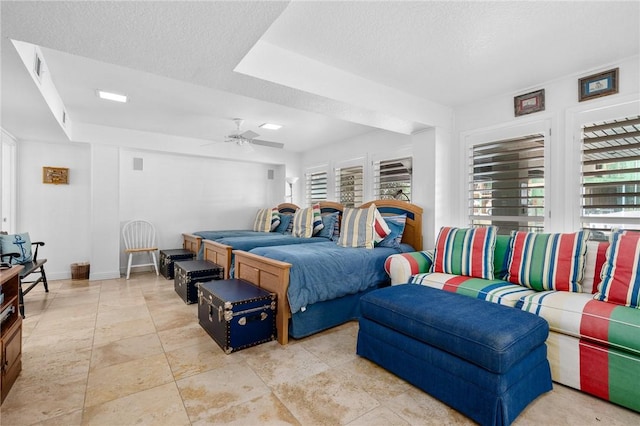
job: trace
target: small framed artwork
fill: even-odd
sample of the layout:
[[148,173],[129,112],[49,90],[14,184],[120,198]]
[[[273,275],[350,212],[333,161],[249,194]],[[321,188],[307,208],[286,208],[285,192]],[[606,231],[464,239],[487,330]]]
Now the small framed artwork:
[[43,169],[43,184],[68,184],[69,168],[50,167],[46,166]]
[[545,91],[546,90],[542,89],[537,91],[532,92],[514,97],[514,110],[515,116],[520,116],[539,111],[544,111],[545,107]]
[[618,80],[619,68],[614,69],[579,79],[579,102],[616,93],[618,93]]

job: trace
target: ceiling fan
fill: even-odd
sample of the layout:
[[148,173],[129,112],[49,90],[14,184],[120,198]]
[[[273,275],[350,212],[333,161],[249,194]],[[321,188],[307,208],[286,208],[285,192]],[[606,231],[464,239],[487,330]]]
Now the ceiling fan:
[[236,133],[227,136],[224,142],[232,142],[236,143],[239,147],[251,147],[251,145],[258,145],[270,147],[275,148],[281,148],[285,147],[283,143],[267,141],[256,139],[260,135],[250,130],[240,133],[242,124],[243,124],[244,120],[239,118],[234,118],[233,120],[236,125]]

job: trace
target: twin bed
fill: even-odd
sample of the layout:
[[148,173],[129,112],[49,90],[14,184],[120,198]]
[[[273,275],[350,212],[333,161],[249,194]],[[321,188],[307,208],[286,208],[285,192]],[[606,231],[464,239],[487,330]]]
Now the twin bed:
[[[265,239],[260,242],[260,237],[249,244],[245,237],[225,237],[216,241],[202,240],[203,257],[225,267],[225,276],[230,275],[232,255],[234,259],[234,277],[242,279],[277,294],[277,330],[279,344],[287,344],[289,335],[295,338],[301,338],[335,326],[359,317],[359,298],[365,293],[390,283],[384,269],[384,262],[388,256],[403,251],[422,250],[422,208],[409,203],[395,200],[377,200],[360,206],[367,209],[373,203],[383,216],[407,215],[400,248],[378,247],[371,249],[341,247],[333,240],[325,238],[319,241],[272,245]],[[323,202],[323,214],[342,210],[342,204],[331,202]],[[233,242],[233,238],[238,238],[238,247],[220,242]]]

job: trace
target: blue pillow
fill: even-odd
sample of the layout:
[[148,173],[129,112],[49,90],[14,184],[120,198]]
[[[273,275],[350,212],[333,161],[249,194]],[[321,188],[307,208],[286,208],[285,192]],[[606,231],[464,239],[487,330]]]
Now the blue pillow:
[[288,228],[293,216],[294,215],[287,214],[279,214],[280,218],[280,222],[276,229],[272,232],[282,233],[283,235]]
[[0,252],[4,254],[17,253],[21,256],[11,258],[11,262],[15,264],[23,264],[32,261],[31,241],[28,233],[21,233],[23,234],[4,235],[0,235]]
[[384,238],[381,242],[376,245],[379,247],[400,248],[400,244],[402,239],[403,232],[406,224],[406,215],[400,215],[396,216],[387,216],[383,218],[391,230],[391,233]]
[[333,239],[335,223],[337,222],[338,218],[339,212],[335,212],[330,214],[324,215],[322,216],[322,220],[324,227],[314,236],[328,238],[329,240]]

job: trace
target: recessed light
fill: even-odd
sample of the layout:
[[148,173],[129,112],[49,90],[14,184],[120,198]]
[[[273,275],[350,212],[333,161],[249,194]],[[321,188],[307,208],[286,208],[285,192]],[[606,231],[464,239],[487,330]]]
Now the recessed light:
[[118,102],[125,103],[127,102],[127,96],[125,95],[109,92],[101,90],[97,90],[97,94],[99,98]]
[[281,128],[283,126],[276,124],[269,123],[265,123],[259,126],[259,127],[264,129],[273,130],[277,130]]

